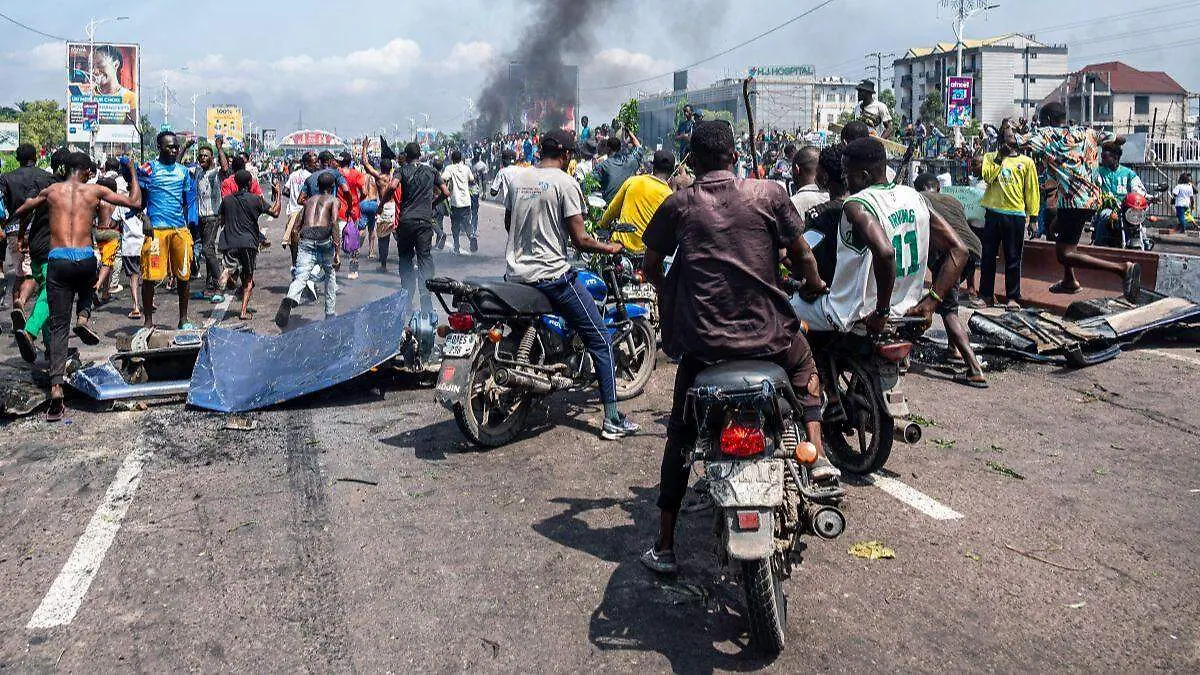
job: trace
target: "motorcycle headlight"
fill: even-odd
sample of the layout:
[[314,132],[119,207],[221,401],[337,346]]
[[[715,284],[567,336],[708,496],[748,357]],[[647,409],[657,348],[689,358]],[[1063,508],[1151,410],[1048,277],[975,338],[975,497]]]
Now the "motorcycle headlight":
[[1147,212],[1142,209],[1128,209],[1125,213],[1125,218],[1127,222],[1133,225],[1141,225],[1147,220]]
[[628,258],[622,257],[619,263],[619,272],[622,278],[629,278],[633,276],[634,270],[632,263]]

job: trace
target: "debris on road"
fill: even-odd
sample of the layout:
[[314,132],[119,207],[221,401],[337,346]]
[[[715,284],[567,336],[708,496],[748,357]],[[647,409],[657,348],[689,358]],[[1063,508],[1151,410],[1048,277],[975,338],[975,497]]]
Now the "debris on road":
[[947,449],[951,449],[956,445],[956,441],[951,439],[935,438],[936,439],[931,439],[931,443],[940,448]]
[[252,526],[257,524],[256,521],[250,520],[252,521],[246,521],[235,526],[231,528],[227,529],[227,534],[231,534],[236,531],[242,528]]
[[981,310],[972,314],[968,324],[973,339],[983,350],[1018,356],[1032,361],[1058,363],[1078,367],[1093,365],[1113,359],[1121,353],[1122,349],[1150,331],[1200,318],[1200,305],[1184,299],[1143,290],[1136,304],[1120,297],[1080,301],[1071,304],[1062,318],[1043,310],[1029,308],[1013,311],[997,309]]
[[67,382],[73,388],[96,401],[110,401],[159,399],[169,401],[177,401],[186,395],[193,368],[200,350],[202,330],[168,330],[141,328],[133,333],[118,337],[116,353],[100,364],[89,363],[72,372]]
[[340,384],[368,372],[395,357],[402,347],[409,310],[407,292],[400,292],[362,306],[348,313],[304,326],[275,337],[214,327],[205,332],[190,383],[187,400],[190,405],[220,412],[244,412],[274,405]]
[[378,481],[363,478],[347,477],[339,477],[334,480],[335,483],[340,482],[354,483],[372,486],[378,486]]
[[1060,564],[1036,555],[1034,552],[1024,551],[1008,544],[1004,544],[1005,548],[1018,554],[1033,560],[1061,569],[1068,571],[1081,572],[1088,571],[1088,567],[1080,568],[1072,567]]
[[247,431],[252,431],[258,428],[258,421],[252,418],[248,415],[231,414],[226,417],[226,421],[224,428],[228,430]]
[[894,559],[896,556],[894,549],[886,546],[881,542],[876,540],[855,543],[847,550],[852,555],[861,558],[874,560],[877,559]]
[[994,460],[988,460],[986,463],[987,468],[996,473],[1019,480],[1025,480],[1024,476],[1012,469]]

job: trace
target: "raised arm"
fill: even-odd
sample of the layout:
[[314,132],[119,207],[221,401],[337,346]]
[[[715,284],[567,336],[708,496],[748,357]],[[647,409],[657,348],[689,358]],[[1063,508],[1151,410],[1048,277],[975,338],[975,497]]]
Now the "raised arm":
[[383,178],[382,173],[374,168],[369,161],[367,149],[368,145],[367,141],[367,137],[364,137],[361,149],[360,158],[360,162],[365,172],[373,178],[377,180]]
[[220,172],[222,176],[227,175],[230,170],[230,161],[224,150],[224,137],[218,136],[214,141]]
[[277,181],[273,184],[275,196],[273,204],[267,210],[268,214],[273,218],[277,218],[280,214],[282,206],[282,190],[281,190],[278,182]]

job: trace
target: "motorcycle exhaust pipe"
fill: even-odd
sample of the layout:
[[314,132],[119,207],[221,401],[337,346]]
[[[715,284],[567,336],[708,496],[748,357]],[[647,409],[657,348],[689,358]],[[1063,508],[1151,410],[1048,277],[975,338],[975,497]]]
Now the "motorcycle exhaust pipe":
[[505,368],[496,371],[493,376],[497,385],[525,390],[532,393],[542,395],[569,387],[572,383],[570,379],[557,376],[552,378],[521,372]]
[[911,421],[900,419],[894,419],[894,438],[908,444],[914,444],[920,441],[923,434],[921,426]]
[[831,540],[840,536],[844,531],[846,523],[845,516],[837,507],[809,505],[805,513],[811,532],[824,539]]

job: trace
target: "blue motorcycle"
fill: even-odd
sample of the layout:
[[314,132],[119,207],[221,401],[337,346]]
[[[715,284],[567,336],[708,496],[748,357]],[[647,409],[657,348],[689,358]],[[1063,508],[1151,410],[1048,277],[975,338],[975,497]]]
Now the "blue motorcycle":
[[[553,310],[547,296],[530,286],[494,280],[436,278],[427,281],[427,288],[436,295],[448,315],[447,324],[439,329],[445,338],[435,399],[452,412],[463,435],[481,447],[498,447],[513,441],[524,429],[534,401],[553,392],[594,386],[595,380],[591,356],[576,333]],[[600,274],[584,268],[576,271],[601,311],[613,349],[618,400],[633,398],[643,391],[656,366],[657,342],[646,307],[625,301],[620,280],[621,271],[632,269],[628,258],[616,254],[600,266]]]

